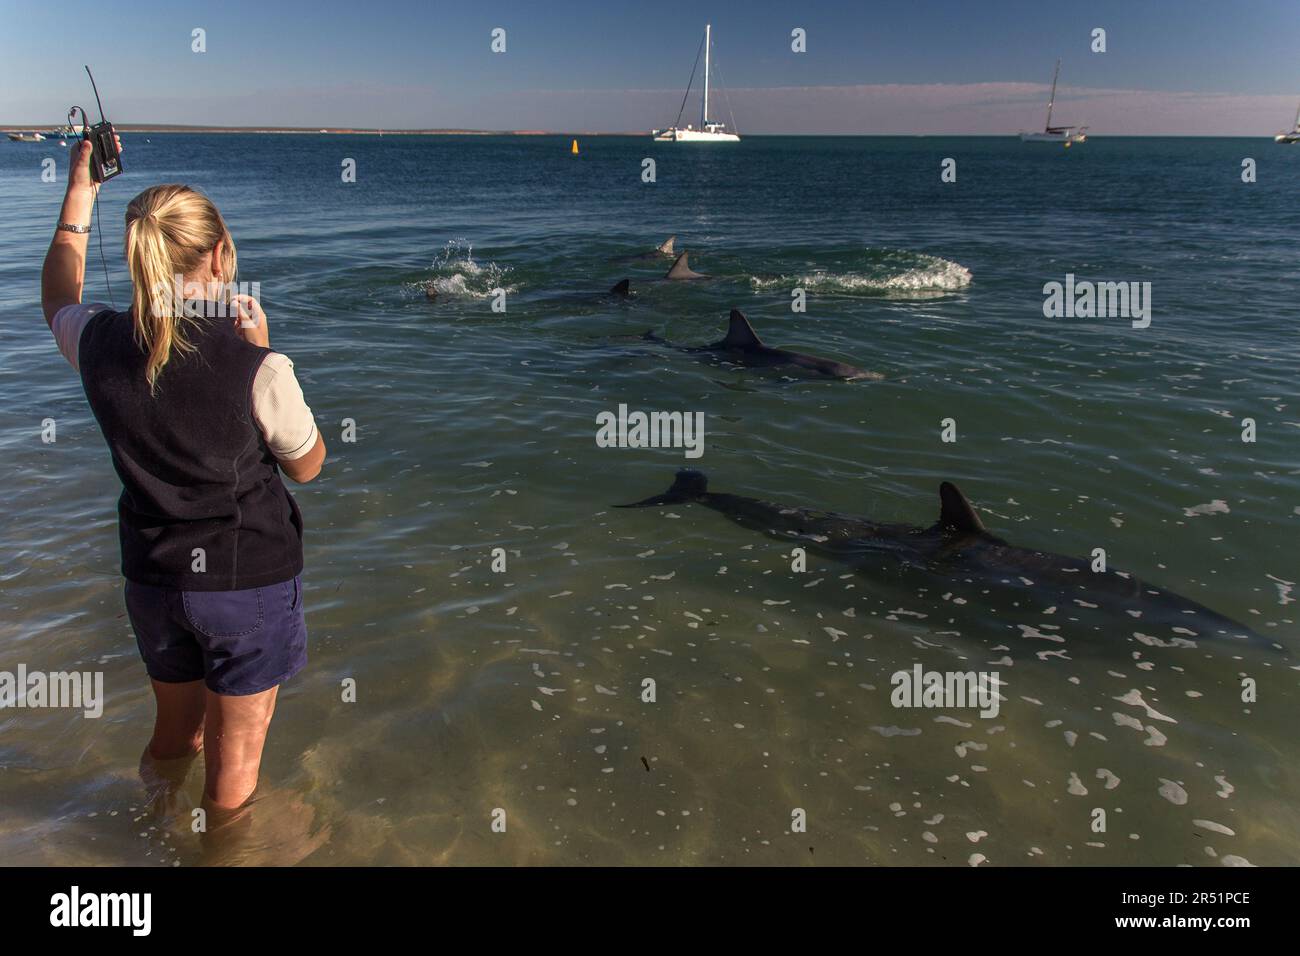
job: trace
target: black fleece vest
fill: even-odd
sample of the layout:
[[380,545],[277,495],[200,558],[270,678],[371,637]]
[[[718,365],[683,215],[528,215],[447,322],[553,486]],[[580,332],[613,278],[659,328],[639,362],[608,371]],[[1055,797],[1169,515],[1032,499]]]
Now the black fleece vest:
[[298,507],[280,479],[279,470],[258,429],[250,408],[255,373],[270,350],[243,341],[228,318],[198,318],[185,331],[195,351],[184,356],[174,352],[159,376],[156,394],[151,395],[145,373],[148,355],[134,340],[131,314],[105,311],[90,319],[79,341],[79,365],[83,386],[124,488],[118,507],[123,576],[135,583],[199,591],[239,590],[290,580],[302,571],[302,520]]

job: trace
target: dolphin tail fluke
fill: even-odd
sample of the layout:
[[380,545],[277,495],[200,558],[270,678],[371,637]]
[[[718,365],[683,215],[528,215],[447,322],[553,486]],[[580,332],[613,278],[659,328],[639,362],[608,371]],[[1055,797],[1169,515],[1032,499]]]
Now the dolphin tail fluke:
[[624,278],[614,285],[609,291],[610,294],[622,297],[626,297],[630,295],[630,279]]
[[689,502],[699,498],[707,493],[707,476],[698,470],[682,469],[677,472],[673,484],[665,493],[630,504],[615,505],[614,507],[625,508],[652,507],[660,505]]

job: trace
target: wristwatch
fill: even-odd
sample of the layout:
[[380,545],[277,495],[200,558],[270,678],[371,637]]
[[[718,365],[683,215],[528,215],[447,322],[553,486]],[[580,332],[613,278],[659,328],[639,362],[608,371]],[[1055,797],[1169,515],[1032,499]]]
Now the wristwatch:
[[92,230],[89,225],[82,225],[60,222],[57,225],[57,229],[78,234],[87,234]]

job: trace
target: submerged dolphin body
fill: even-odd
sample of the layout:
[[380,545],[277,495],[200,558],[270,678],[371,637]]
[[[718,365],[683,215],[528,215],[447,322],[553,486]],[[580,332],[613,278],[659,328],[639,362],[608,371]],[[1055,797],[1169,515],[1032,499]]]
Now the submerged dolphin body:
[[1275,643],[1244,626],[1192,600],[1141,581],[1123,571],[1093,572],[1089,562],[1061,555],[1014,546],[988,532],[969,501],[955,485],[944,481],[940,486],[940,513],[937,522],[926,528],[787,506],[738,495],[710,492],[705,474],[694,470],[680,470],[668,492],[638,502],[614,507],[631,508],[694,503],[713,509],[742,526],[780,540],[790,540],[852,566],[857,572],[889,575],[902,569],[918,569],[954,581],[970,582],[983,592],[1024,589],[1040,600],[1054,600],[1083,607],[1126,612],[1140,631],[1167,628],[1170,642],[1149,635],[1159,646],[1188,642],[1188,638],[1237,639],[1277,648]]
[[793,368],[818,375],[845,380],[879,380],[883,378],[881,374],[832,360],[768,346],[762,343],[743,313],[733,308],[730,313],[728,334],[720,341],[704,346],[686,346],[676,345],[657,336],[651,331],[647,331],[642,338],[685,352],[701,354],[712,360],[754,368]]
[[629,278],[623,278],[606,290],[602,291],[589,290],[574,292],[563,292],[552,294],[551,299],[571,303],[575,305],[582,303],[592,304],[602,302],[607,303],[611,300],[627,301],[634,296]]
[[666,274],[664,279],[671,280],[690,280],[711,278],[708,275],[696,272],[690,268],[688,259],[689,251],[683,251],[676,259]]

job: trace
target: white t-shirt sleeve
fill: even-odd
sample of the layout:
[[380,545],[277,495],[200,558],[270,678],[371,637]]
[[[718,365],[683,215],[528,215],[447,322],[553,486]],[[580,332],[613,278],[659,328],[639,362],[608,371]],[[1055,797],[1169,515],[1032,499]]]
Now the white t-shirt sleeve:
[[79,371],[79,341],[86,324],[96,315],[111,307],[100,303],[77,304],[66,305],[56,313],[51,322],[51,329],[56,340],[59,350],[75,370]]
[[255,376],[252,392],[252,413],[268,447],[276,458],[282,460],[294,460],[302,457],[313,449],[317,436],[317,430],[311,410],[307,405],[301,388],[293,372],[293,362],[281,353],[271,352],[264,359]]

